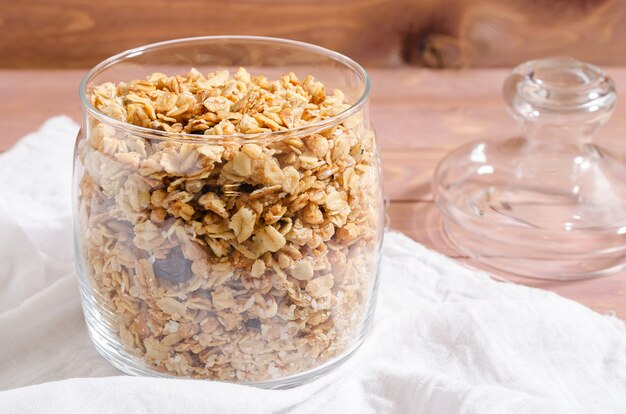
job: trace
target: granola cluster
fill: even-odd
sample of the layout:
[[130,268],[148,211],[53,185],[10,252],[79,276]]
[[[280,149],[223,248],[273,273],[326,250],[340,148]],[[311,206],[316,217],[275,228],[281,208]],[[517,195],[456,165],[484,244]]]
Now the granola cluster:
[[349,107],[341,90],[327,95],[323,84],[309,76],[301,82],[293,72],[273,81],[240,68],[233,77],[227,70],[204,75],[193,69],[188,74],[173,76],[155,73],[142,80],[116,84],[106,83],[93,89],[92,105],[111,118],[160,131],[205,135],[196,139],[182,135],[178,139],[146,138],[93,118],[78,145],[78,225],[84,264],[105,335],[117,338],[117,347],[152,369],[175,375],[231,381],[256,381],[282,377],[312,369],[343,354],[359,341],[372,301],[381,231],[379,178],[374,136],[361,113],[314,133],[263,134],[306,126],[337,115]]

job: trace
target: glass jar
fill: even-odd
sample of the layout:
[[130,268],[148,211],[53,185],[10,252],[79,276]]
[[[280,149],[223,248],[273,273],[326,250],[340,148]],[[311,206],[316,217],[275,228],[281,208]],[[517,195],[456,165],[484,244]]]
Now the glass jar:
[[554,57],[526,62],[516,67],[504,83],[503,94],[509,112],[519,123],[519,134],[513,137],[472,142],[451,152],[440,162],[433,180],[435,201],[442,213],[446,237],[463,251],[489,267],[528,277],[562,280],[569,280],[608,275],[624,268],[626,264],[626,162],[623,155],[599,145],[594,139],[596,133],[610,118],[617,98],[613,81],[597,66],[565,57]]
[[[75,150],[74,191],[74,219],[78,271],[86,323],[97,350],[114,365],[129,374],[202,378],[275,388],[300,384],[334,368],[361,344],[369,329],[375,302],[383,223],[380,163],[368,112],[369,79],[361,66],[343,55],[315,46],[282,39],[231,36],[193,38],[158,43],[125,52],[101,62],[86,75],[80,87],[83,115]],[[289,72],[317,79],[347,103],[330,116],[310,123],[274,131],[209,135],[152,129],[129,123],[109,106],[103,113],[93,105],[97,85],[132,81],[156,73],[193,77],[200,73],[236,73],[239,66],[254,74],[289,82]],[[136,81],[132,87],[141,89],[147,85]]]

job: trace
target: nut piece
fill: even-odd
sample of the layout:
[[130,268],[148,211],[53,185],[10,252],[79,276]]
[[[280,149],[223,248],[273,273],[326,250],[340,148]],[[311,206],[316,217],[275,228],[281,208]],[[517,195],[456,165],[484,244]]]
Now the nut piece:
[[335,211],[344,209],[347,205],[346,196],[345,192],[331,191],[326,198],[325,205],[329,210]]
[[315,134],[308,137],[305,142],[308,149],[316,155],[319,159],[323,159],[329,150],[328,140],[324,137],[318,134]]
[[250,208],[246,207],[241,207],[232,217],[228,226],[232,230],[233,230],[238,242],[241,243],[248,239],[252,235],[254,228],[256,217],[254,213]]
[[301,260],[294,263],[292,274],[293,277],[298,280],[305,281],[312,279],[314,274],[314,270],[312,264],[307,260]]
[[238,152],[233,159],[233,168],[236,173],[243,177],[249,177],[252,172],[252,159],[246,154],[242,152]]
[[271,226],[265,226],[256,234],[254,238],[257,243],[258,249],[263,253],[268,251],[272,252],[276,252],[282,248],[286,244],[286,240],[284,236],[277,230]]
[[266,268],[265,264],[262,260],[258,259],[257,259],[252,266],[251,271],[251,276],[257,278],[261,276],[265,272]]
[[292,166],[289,166],[282,170],[284,180],[281,185],[284,191],[293,195],[297,190],[300,178],[300,175],[296,169]]
[[228,213],[225,209],[225,203],[217,194],[209,192],[210,193],[205,194],[198,199],[198,204],[206,209],[214,212],[220,216],[224,218],[228,218]]
[[316,298],[320,298],[329,295],[330,291],[334,284],[333,276],[330,274],[328,275],[322,276],[315,279],[309,281],[306,286],[306,290],[312,297]]

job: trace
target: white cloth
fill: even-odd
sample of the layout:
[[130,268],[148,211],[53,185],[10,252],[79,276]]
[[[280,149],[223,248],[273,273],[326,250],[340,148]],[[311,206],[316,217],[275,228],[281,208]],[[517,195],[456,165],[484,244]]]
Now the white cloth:
[[88,337],[82,317],[73,260],[70,220],[71,149],[78,127],[67,117],[56,117],[0,157],[0,347],[0,390],[0,413],[288,413],[420,413],[429,414],[626,413],[626,328],[623,322],[611,316],[600,315],[576,303],[544,291],[498,282],[427,249],[394,231],[386,234],[378,305],[374,328],[366,342],[346,364],[331,374],[306,385],[288,390],[263,390],[245,386],[204,381],[157,379],[124,376],[97,354]]

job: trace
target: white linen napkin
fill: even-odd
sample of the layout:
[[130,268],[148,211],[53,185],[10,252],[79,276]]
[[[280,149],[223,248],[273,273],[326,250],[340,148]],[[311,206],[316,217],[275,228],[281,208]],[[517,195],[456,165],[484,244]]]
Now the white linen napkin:
[[0,157],[0,390],[0,413],[300,413],[412,413],[435,414],[626,413],[626,326],[616,318],[595,313],[579,304],[544,291],[493,281],[486,275],[467,268],[392,231],[386,234],[378,305],[373,332],[353,357],[335,372],[303,386],[279,391],[205,381],[126,377],[97,354],[88,337],[82,315],[73,260],[70,202],[72,148],[78,126],[66,117],[53,118]]

